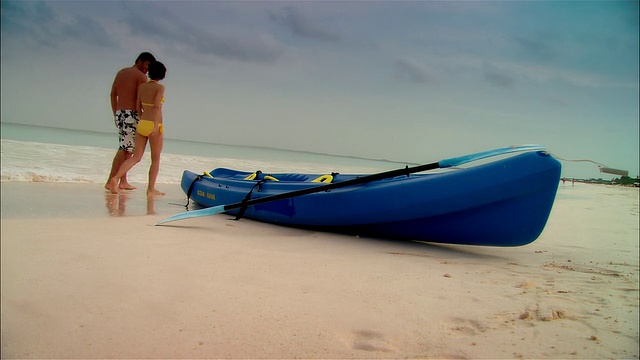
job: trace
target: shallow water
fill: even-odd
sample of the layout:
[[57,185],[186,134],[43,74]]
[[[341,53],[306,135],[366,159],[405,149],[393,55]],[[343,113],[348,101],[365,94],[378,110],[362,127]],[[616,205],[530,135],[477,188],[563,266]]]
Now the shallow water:
[[[113,134],[24,125],[2,123],[1,156],[2,165],[0,177],[2,181],[57,182],[102,183],[106,181],[117,145],[117,135]],[[207,171],[220,167],[225,167],[248,171],[320,173],[340,172],[345,173],[368,173],[403,167],[404,164],[384,161],[275,149],[202,143],[170,139],[165,140],[158,183],[179,183],[184,169],[196,172]],[[145,183],[150,162],[147,147],[147,153],[141,162],[129,172],[129,182]]]

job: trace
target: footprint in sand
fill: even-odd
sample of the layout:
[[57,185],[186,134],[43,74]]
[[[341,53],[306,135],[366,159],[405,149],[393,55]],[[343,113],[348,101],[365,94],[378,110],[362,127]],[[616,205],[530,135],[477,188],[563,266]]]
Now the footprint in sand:
[[353,348],[359,350],[369,351],[374,352],[389,352],[393,351],[389,343],[385,338],[384,335],[378,332],[369,330],[361,330],[359,331],[354,331],[353,336],[354,334]]
[[527,310],[519,315],[518,319],[522,320],[545,321],[551,321],[561,319],[576,319],[569,315],[566,310],[562,309],[548,309],[544,311],[540,309],[536,309],[534,310]]
[[452,318],[452,324],[451,329],[454,333],[469,336],[478,334],[487,331],[487,327],[482,323],[478,321],[472,319],[456,318]]

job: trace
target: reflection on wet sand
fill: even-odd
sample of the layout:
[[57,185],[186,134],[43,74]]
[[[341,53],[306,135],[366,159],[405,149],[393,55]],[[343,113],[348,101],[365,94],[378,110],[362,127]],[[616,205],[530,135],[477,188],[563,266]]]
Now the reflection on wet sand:
[[[107,209],[110,216],[118,217],[122,216],[131,215],[126,213],[126,204],[129,199],[134,197],[135,194],[121,191],[117,194],[113,194],[108,192],[105,195],[105,204]],[[146,195],[146,215],[155,215],[156,213],[155,206],[156,196],[152,195]]]
[[124,216],[126,208],[126,194],[122,192],[117,194],[105,193],[105,203],[110,216]]
[[147,194],[147,215],[155,215],[156,213],[155,208],[155,204],[156,196],[154,195]]

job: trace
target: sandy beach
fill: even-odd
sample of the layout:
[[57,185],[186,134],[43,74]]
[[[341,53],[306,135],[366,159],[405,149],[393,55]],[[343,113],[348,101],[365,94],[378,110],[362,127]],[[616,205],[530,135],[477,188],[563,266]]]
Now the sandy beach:
[[29,183],[2,182],[1,241],[1,358],[450,358],[594,358],[637,359],[639,355],[639,230],[638,189],[576,183],[561,185],[551,216],[542,236],[529,246],[510,248],[458,246],[382,240],[280,227],[247,220],[234,221],[224,214],[172,223],[168,226],[152,226],[157,221],[182,210],[185,199],[177,184],[161,186],[168,196],[147,201],[142,183],[140,189],[121,195],[107,195],[100,184]]

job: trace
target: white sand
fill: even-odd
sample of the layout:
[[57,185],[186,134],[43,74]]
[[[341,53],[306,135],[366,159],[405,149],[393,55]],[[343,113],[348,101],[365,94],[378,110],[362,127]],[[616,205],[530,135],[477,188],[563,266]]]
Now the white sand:
[[1,358],[510,358],[638,358],[639,271],[638,254],[638,189],[579,184],[561,186],[552,215],[542,236],[531,245],[515,248],[497,248],[441,245],[379,240],[277,227],[248,220],[232,221],[225,215],[187,220],[167,226],[151,226],[158,220],[182,210],[169,202],[184,202],[179,189],[171,189],[168,197],[152,203],[150,216],[142,189],[128,195],[122,210],[97,185],[2,183],[1,324]]

